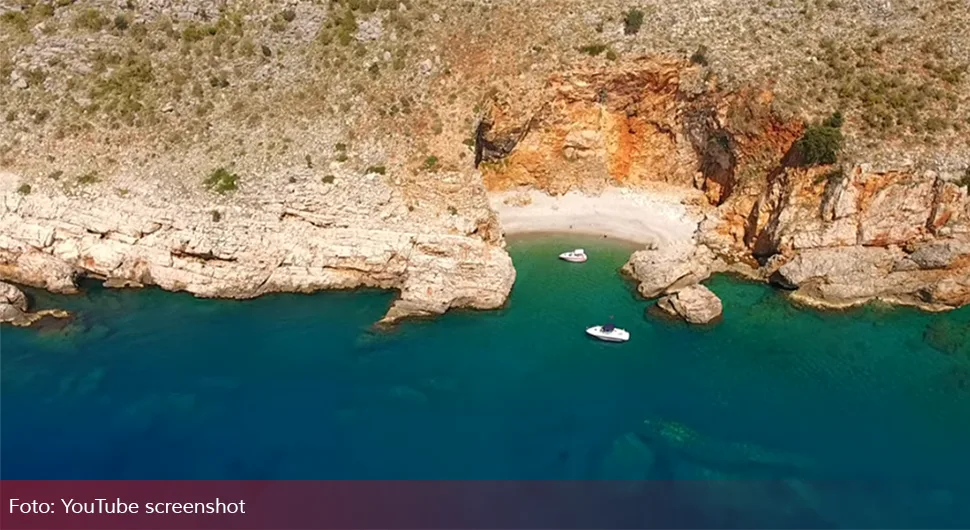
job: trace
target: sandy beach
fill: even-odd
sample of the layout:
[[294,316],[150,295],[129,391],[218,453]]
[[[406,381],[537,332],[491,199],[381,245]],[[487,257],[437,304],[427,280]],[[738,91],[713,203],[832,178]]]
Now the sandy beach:
[[539,232],[571,232],[590,235],[602,235],[646,245],[653,244],[662,245],[691,239],[699,220],[692,216],[676,197],[653,196],[623,188],[609,188],[598,196],[588,196],[578,192],[571,192],[557,198],[535,190],[498,192],[490,195],[491,206],[498,212],[504,231],[509,235]]

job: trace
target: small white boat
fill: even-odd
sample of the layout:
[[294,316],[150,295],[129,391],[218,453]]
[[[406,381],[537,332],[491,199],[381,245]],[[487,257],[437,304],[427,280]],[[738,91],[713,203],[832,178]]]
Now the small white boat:
[[589,327],[586,331],[587,334],[604,341],[613,342],[625,342],[629,340],[630,334],[625,330],[616,327],[611,324],[606,324],[608,325]]
[[585,253],[584,249],[576,249],[571,251],[560,254],[559,258],[566,261],[579,263],[587,261],[587,256]]

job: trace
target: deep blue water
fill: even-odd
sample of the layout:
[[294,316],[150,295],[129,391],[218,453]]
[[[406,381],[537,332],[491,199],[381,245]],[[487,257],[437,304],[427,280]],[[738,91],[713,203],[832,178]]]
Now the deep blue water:
[[[77,318],[67,329],[47,332],[4,327],[0,333],[0,453],[2,478],[265,479],[670,479],[687,481],[698,503],[767,520],[780,509],[808,526],[970,526],[970,309],[938,315],[874,306],[839,314],[795,309],[779,291],[719,276],[707,283],[725,303],[724,321],[711,328],[694,328],[643,314],[650,302],[639,300],[617,271],[631,251],[625,244],[603,240],[578,240],[592,256],[585,265],[556,261],[557,252],[578,245],[575,236],[517,240],[510,247],[519,274],[508,308],[492,312],[454,312],[432,321],[407,323],[387,334],[371,329],[391,302],[393,293],[365,292],[270,296],[247,302],[202,300],[157,290],[116,291],[90,286],[83,296],[61,297],[33,292],[37,304],[76,310]],[[633,335],[623,346],[586,339],[583,328],[612,318]],[[782,481],[766,494],[764,480]]]

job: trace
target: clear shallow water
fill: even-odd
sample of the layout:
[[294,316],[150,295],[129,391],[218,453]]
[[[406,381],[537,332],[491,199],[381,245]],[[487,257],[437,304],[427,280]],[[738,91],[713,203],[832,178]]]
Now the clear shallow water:
[[[649,302],[638,300],[617,271],[632,250],[624,244],[600,239],[548,236],[514,241],[510,248],[519,276],[508,307],[497,312],[455,312],[433,321],[408,323],[388,334],[370,330],[392,301],[392,293],[368,292],[271,296],[247,302],[201,300],[156,290],[114,291],[91,287],[86,296],[58,297],[35,292],[37,304],[77,310],[80,317],[68,330],[53,332],[3,328],[0,338],[2,478],[301,479],[562,479],[639,478],[693,480],[690,491],[699,502],[764,518],[788,505],[808,526],[970,526],[970,316],[968,309],[941,315],[872,307],[838,314],[795,309],[776,290],[719,276],[707,284],[725,301],[725,319],[713,328],[700,329],[643,315]],[[586,339],[583,328],[610,319],[633,334],[630,343],[615,346]],[[592,260],[580,265],[556,261],[558,252],[576,246],[584,246]],[[766,479],[786,481],[766,495]]]

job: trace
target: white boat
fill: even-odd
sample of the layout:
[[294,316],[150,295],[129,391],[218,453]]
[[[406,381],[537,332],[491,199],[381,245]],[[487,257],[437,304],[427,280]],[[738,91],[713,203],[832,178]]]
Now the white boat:
[[608,325],[589,327],[586,331],[587,334],[604,341],[613,342],[625,342],[629,340],[630,334],[625,330],[616,327],[611,324],[606,324]]
[[587,256],[583,249],[576,249],[571,251],[560,254],[559,258],[566,261],[579,263],[587,261]]

